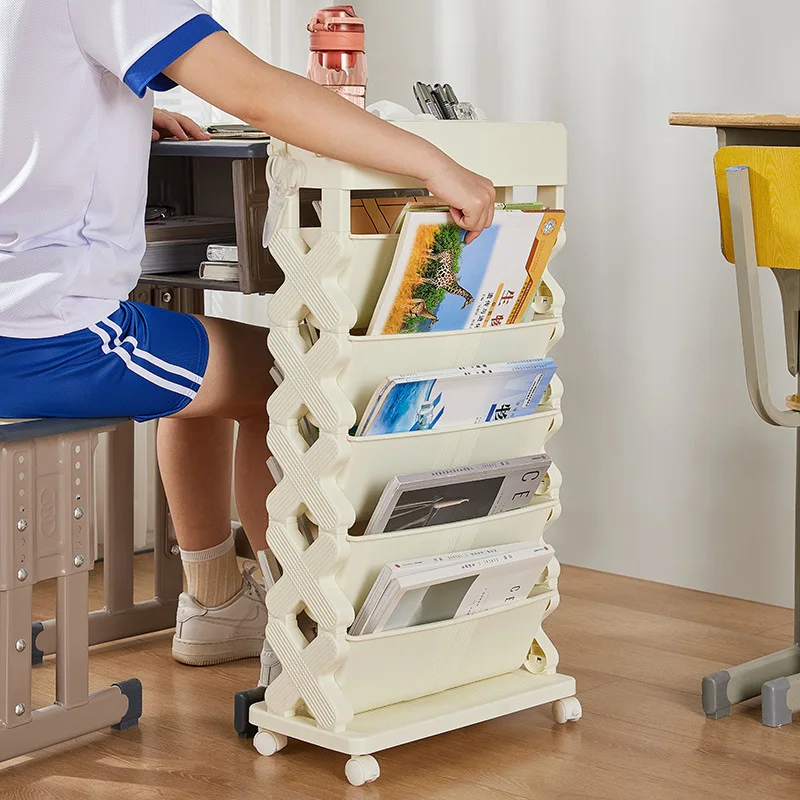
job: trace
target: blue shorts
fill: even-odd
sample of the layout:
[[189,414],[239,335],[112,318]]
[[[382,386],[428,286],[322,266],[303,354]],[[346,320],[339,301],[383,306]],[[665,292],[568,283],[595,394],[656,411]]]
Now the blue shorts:
[[0,338],[0,418],[58,417],[63,418],[96,418],[125,417],[143,421],[174,414],[186,407],[197,394],[207,367],[209,350],[207,334],[201,322],[195,317],[133,302],[123,302],[114,314],[85,329],[61,336],[41,339]]

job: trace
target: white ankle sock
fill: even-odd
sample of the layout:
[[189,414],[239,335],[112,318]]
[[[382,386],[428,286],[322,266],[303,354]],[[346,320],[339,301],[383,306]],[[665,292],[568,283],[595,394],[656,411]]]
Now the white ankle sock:
[[204,550],[194,551],[180,551],[187,582],[187,591],[196,601],[207,608],[213,608],[223,605],[231,599],[242,589],[242,577],[236,557],[234,539],[232,535],[218,545]]

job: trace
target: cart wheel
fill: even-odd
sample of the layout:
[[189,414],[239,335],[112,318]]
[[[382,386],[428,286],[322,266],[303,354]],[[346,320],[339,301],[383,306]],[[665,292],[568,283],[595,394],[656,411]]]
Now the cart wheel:
[[287,746],[288,740],[286,736],[266,730],[259,730],[254,737],[254,747],[262,756],[272,756]]
[[577,721],[582,717],[582,707],[577,697],[569,697],[555,701],[552,705],[552,711],[553,717],[556,723],[561,724]]
[[376,781],[380,775],[380,768],[376,759],[370,755],[364,756],[354,756],[346,764],[345,772],[347,779],[352,786],[359,786]]

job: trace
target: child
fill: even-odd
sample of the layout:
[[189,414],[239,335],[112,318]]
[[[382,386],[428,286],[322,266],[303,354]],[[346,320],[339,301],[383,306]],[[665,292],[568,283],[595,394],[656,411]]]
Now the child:
[[237,567],[229,523],[233,420],[240,422],[236,451],[236,498],[241,519],[255,549],[263,548],[267,520],[264,500],[271,483],[265,466],[266,400],[272,388],[263,329],[223,320],[174,313],[126,301],[139,276],[145,240],[143,223],[150,142],[154,128],[173,129],[173,123],[153,117],[153,93],[180,84],[220,109],[283,140],[324,155],[382,171],[413,176],[453,207],[454,218],[473,238],[492,222],[494,191],[489,181],[464,169],[426,141],[383,122],[307,80],[264,63],[238,43],[192,0],[0,0],[0,291],[0,417],[131,417],[139,421],[160,418],[157,455],[187,574],[187,592],[181,595],[172,654],[186,664],[211,664],[259,654],[266,622],[262,587]]

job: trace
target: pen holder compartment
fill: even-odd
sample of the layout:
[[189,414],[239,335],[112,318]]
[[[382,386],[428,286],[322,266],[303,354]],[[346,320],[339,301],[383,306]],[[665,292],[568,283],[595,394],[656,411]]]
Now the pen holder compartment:
[[348,436],[350,458],[337,475],[337,483],[353,506],[356,520],[366,520],[374,509],[385,486],[396,475],[463,466],[542,453],[548,439],[557,432],[562,423],[560,404],[561,383],[555,379],[538,410],[529,416],[444,430],[430,430],[401,434],[359,437]]
[[436,623],[363,636],[348,636],[349,651],[348,658],[336,674],[336,680],[357,713],[437,693],[459,686],[515,671],[526,664],[533,640],[549,607],[558,600],[557,592],[539,588],[532,597],[493,610]]
[[[546,495],[539,496],[527,507],[495,515],[447,524],[365,536],[347,536],[350,547],[349,557],[337,575],[337,583],[356,610],[361,607],[383,566],[388,563],[520,542],[538,542],[547,528],[560,517],[561,509],[559,500]],[[547,569],[545,577],[552,577],[552,570]]]

